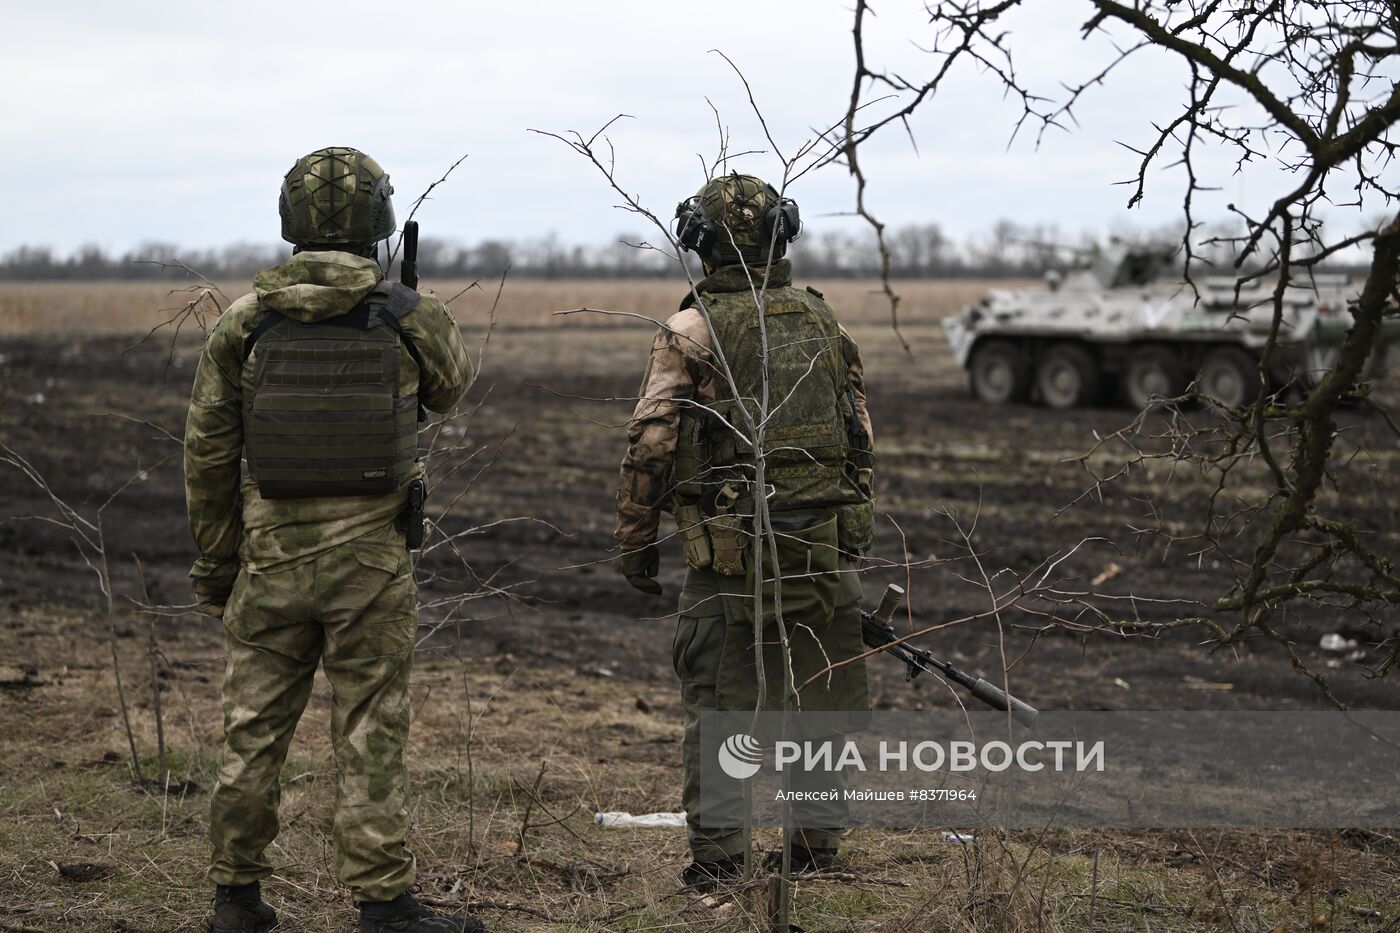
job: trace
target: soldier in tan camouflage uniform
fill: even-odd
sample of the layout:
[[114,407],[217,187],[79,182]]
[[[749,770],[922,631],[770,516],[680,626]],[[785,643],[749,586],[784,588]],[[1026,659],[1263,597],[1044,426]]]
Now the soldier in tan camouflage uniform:
[[[685,710],[683,801],[686,805],[693,862],[681,875],[685,883],[705,888],[739,874],[745,843],[740,829],[706,826],[697,816],[699,784],[699,715],[710,710],[783,709],[785,661],[790,662],[789,709],[867,711],[869,686],[863,661],[846,664],[797,691],[815,673],[862,652],[857,561],[870,546],[873,531],[871,430],[858,349],[818,291],[794,288],[785,245],[800,229],[796,205],[753,176],[731,175],[713,180],[677,209],[677,235],[682,246],[701,255],[707,273],[656,336],[628,434],[630,445],[621,467],[616,534],[622,552],[618,568],[635,588],[659,596],[657,539],[661,511],[673,512],[688,565],[672,652]],[[752,524],[755,464],[751,441],[742,435],[745,408],[750,423],[765,422],[766,497],[778,543],[778,572],[766,551],[765,581],[779,579],[789,658],[783,658],[770,593],[765,611],[765,693],[760,697],[754,652]],[[832,864],[845,811],[835,806],[825,813],[811,811],[794,838],[794,861],[799,868]],[[770,402],[765,421],[758,405],[765,378]],[[758,321],[762,312],[767,333],[766,374]]]
[[283,237],[297,247],[290,261],[257,274],[253,293],[240,298],[221,316],[203,351],[192,393],[185,437],[185,477],[190,524],[200,555],[191,572],[197,599],[205,613],[222,619],[228,648],[223,697],[226,736],[209,818],[213,853],[208,878],[217,885],[212,933],[269,930],[277,916],[260,898],[259,881],[274,871],[264,852],[278,834],[279,774],[320,662],[333,689],[332,728],[338,783],[333,829],[336,871],[361,908],[361,931],[462,931],[483,929],[476,920],[435,916],[406,891],[414,880],[414,859],[406,847],[408,778],[404,755],[410,716],[408,688],[417,618],[417,593],[405,533],[407,490],[423,473],[415,455],[419,408],[449,412],[468,390],[474,373],[453,318],[439,299],[384,281],[375,251],[395,228],[387,174],[371,158],[353,149],[331,148],[301,158],[284,179],[281,202]]

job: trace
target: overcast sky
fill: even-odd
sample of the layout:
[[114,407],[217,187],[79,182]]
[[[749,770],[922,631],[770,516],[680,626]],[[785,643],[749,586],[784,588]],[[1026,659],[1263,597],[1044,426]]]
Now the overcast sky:
[[[68,250],[88,242],[119,251],[151,239],[197,247],[277,239],[276,199],[281,176],[299,154],[327,145],[349,145],[371,153],[391,172],[400,209],[464,152],[469,157],[419,214],[425,233],[465,241],[558,234],[564,241],[598,243],[641,229],[584,159],[528,129],[593,131],[619,112],[632,115],[612,130],[620,182],[665,216],[703,181],[698,155],[714,156],[718,143],[710,99],[731,131],[733,151],[767,147],[738,80],[713,49],[722,49],[744,70],[781,146],[795,148],[817,128],[840,120],[849,96],[852,59],[849,0],[708,0],[703,4],[545,0],[501,3],[85,3],[9,4],[5,55],[0,58],[0,152],[6,181],[0,251],[25,242]],[[876,141],[866,156],[871,206],[889,223],[937,222],[955,236],[985,229],[998,217],[1100,233],[1125,224],[1156,227],[1180,215],[1180,171],[1162,171],[1140,210],[1124,210],[1134,156],[1117,142],[1145,145],[1152,126],[1184,97],[1184,70],[1165,56],[1135,61],[1079,109],[1079,129],[1050,135],[1037,151],[1028,137],[1006,147],[1018,108],[989,77],[965,68],[912,125],[919,151],[897,130]],[[1077,28],[1087,17],[1079,0],[1041,0],[1009,23],[1026,78],[1054,90],[1056,78],[1084,79],[1108,59],[1107,38],[1081,40]],[[931,41],[913,0],[878,2],[867,42],[872,65],[924,73],[929,61],[914,45]],[[832,165],[793,187],[811,231],[856,225],[848,218],[821,216],[851,210],[854,186],[842,168]],[[1260,200],[1281,181],[1267,168],[1235,178],[1222,171],[1214,213],[1228,200]],[[762,175],[779,173],[773,155],[744,157],[734,167]]]

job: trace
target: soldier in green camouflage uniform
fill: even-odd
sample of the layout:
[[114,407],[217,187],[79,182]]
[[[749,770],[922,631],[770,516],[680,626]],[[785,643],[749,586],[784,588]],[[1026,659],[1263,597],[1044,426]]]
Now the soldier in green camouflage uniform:
[[213,933],[270,930],[277,916],[260,898],[258,881],[274,871],[265,851],[278,834],[279,775],[320,662],[333,689],[332,728],[338,783],[333,829],[336,871],[361,907],[361,930],[458,931],[482,929],[475,919],[436,917],[413,900],[414,858],[406,847],[408,779],[404,753],[410,718],[408,689],[417,618],[417,593],[401,515],[410,483],[423,475],[415,454],[417,405],[447,413],[462,399],[474,376],[456,324],[441,301],[383,281],[376,248],[395,228],[387,174],[372,159],[353,149],[333,148],[300,159],[284,180],[281,207],[284,237],[297,247],[290,260],[255,276],[254,292],[232,303],[209,336],[195,378],[185,435],[185,478],[190,524],[200,555],[190,574],[203,611],[223,621],[228,653],[223,689],[225,742],[211,806],[212,863],[207,877],[217,885]]
[[[629,430],[630,445],[621,467],[616,537],[623,551],[618,567],[634,587],[657,596],[659,512],[673,512],[688,565],[672,653],[685,709],[684,792],[693,862],[681,875],[686,883],[705,886],[737,875],[745,843],[740,829],[706,826],[696,817],[699,794],[699,715],[708,710],[799,709],[805,711],[868,711],[868,683],[863,660],[845,665],[802,686],[817,672],[863,652],[859,611],[861,587],[855,564],[870,546],[873,528],[871,431],[858,349],[818,291],[795,288],[783,247],[799,230],[796,205],[753,176],[731,175],[713,180],[677,209],[678,240],[701,255],[707,273],[656,337]],[[741,404],[757,424],[764,371],[759,308],[767,331],[766,495],[777,542],[778,573],[765,547],[765,580],[781,579],[781,599],[793,678],[787,682],[769,582],[763,639],[766,691],[760,698],[754,653],[752,525],[755,463],[751,443],[736,430],[744,424]],[[811,809],[793,841],[798,868],[831,864],[846,813],[839,805],[824,813]]]

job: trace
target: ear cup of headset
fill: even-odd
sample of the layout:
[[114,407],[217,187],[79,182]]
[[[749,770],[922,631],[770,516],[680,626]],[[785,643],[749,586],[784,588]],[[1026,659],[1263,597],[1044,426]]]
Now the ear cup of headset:
[[789,198],[781,198],[766,212],[766,220],[770,236],[780,244],[792,242],[800,236],[802,226],[797,202]]
[[697,197],[693,197],[678,204],[675,220],[675,230],[678,243],[683,249],[703,254],[709,251],[717,236],[715,225],[704,215]]

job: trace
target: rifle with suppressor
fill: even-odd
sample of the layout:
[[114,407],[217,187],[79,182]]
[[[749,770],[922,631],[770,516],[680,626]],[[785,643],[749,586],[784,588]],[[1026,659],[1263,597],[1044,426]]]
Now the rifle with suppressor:
[[906,642],[899,642],[899,637],[892,625],[893,616],[903,602],[905,590],[891,583],[887,588],[875,613],[861,611],[863,639],[866,645],[889,653],[907,665],[906,680],[912,680],[923,672],[936,673],[968,689],[974,698],[997,710],[1009,711],[1022,725],[1030,726],[1038,715],[1038,710],[983,679],[963,672],[948,662],[938,659],[929,652]]

